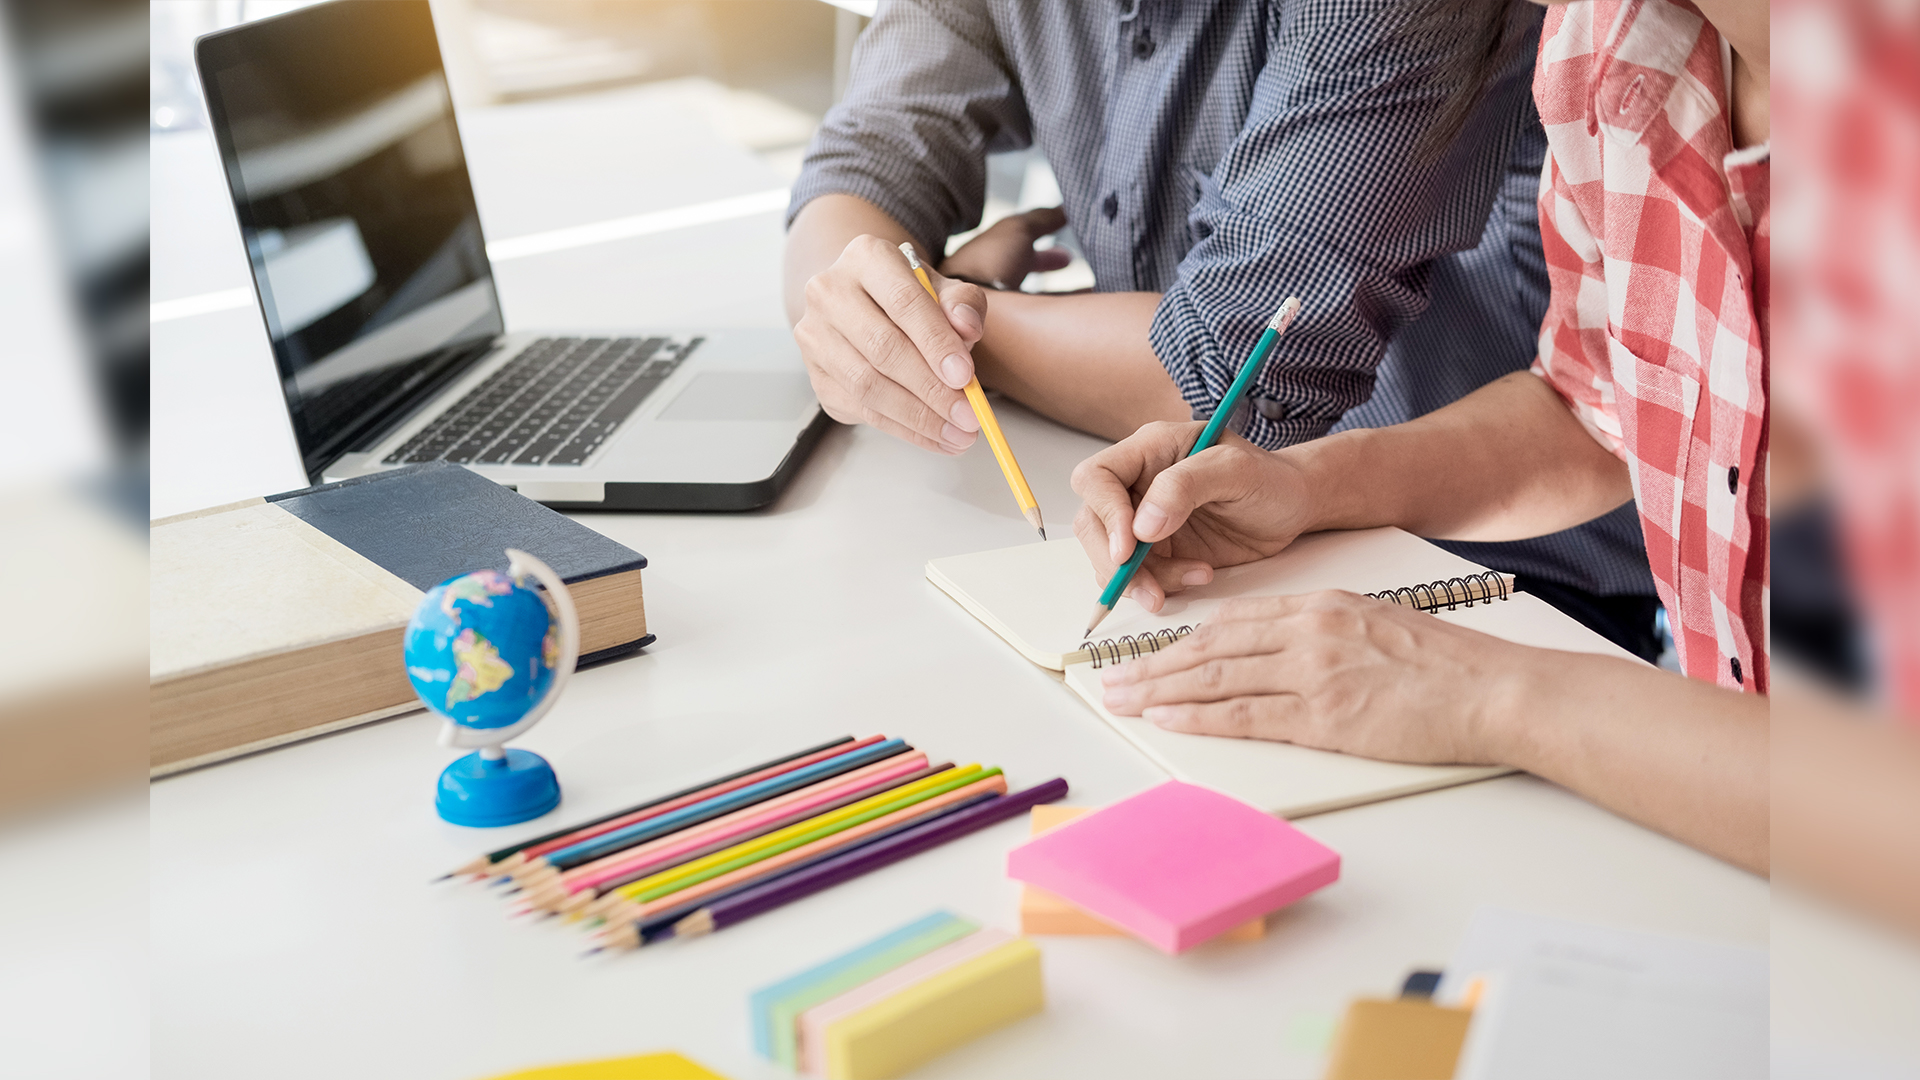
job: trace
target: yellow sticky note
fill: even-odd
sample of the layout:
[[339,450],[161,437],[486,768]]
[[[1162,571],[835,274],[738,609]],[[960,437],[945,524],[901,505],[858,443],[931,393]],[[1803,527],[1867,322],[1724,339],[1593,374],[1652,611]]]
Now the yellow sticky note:
[[931,978],[826,1027],[828,1080],[883,1080],[905,1074],[919,1065],[996,1028],[1040,1011],[1045,1004],[1039,950],[1030,941],[1019,938]]
[[503,1074],[488,1080],[727,1080],[719,1074],[707,1069],[676,1053],[657,1053],[637,1056],[543,1067]]

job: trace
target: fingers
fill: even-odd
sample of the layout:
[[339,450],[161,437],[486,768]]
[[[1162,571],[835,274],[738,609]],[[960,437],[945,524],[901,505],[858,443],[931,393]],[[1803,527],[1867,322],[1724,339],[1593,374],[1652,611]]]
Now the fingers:
[[1063,207],[1039,208],[1014,216],[1026,230],[1030,241],[1056,232],[1067,224],[1068,220]]
[[1154,706],[1144,711],[1143,718],[1166,730],[1187,733],[1240,738],[1253,738],[1292,742],[1294,733],[1307,721],[1308,705],[1300,696],[1289,694],[1262,694],[1215,702]]
[[1252,620],[1227,624],[1211,618],[1192,635],[1169,648],[1102,672],[1103,695],[1108,708],[1131,716],[1151,705],[1216,700],[1253,693],[1273,693],[1291,689],[1283,657],[1298,648],[1298,633],[1284,620]]
[[1231,502],[1259,495],[1260,484],[1258,451],[1242,443],[1220,444],[1171,465],[1155,474],[1134,517],[1133,527],[1138,538],[1155,542],[1176,532],[1194,511],[1211,503]]
[[[807,309],[794,331],[818,398],[836,420],[867,423],[925,447],[954,452],[971,446],[979,426],[961,390],[973,376],[967,343],[955,329],[946,306],[929,297],[899,251],[875,236],[854,239],[835,266],[811,279],[806,286]],[[985,306],[979,290],[950,290],[951,305],[973,310],[976,325]],[[936,370],[935,363],[948,367],[944,375]]]
[[[879,372],[864,354],[830,325],[809,325],[805,320],[795,328],[816,394],[829,414],[841,422],[866,424],[921,447],[954,455],[968,448],[977,436],[939,416],[924,402]],[[965,408],[963,396],[958,403]]]
[[[945,277],[929,271],[930,278],[940,295],[940,304],[954,330],[968,346],[977,343],[984,334],[985,293],[976,285]],[[968,362],[969,380],[971,377],[971,361],[969,355]],[[958,385],[964,389],[966,379]]]
[[[1134,493],[1182,456],[1203,425],[1159,422],[1144,426],[1132,436],[1088,458],[1075,468],[1072,478],[1072,489],[1083,498],[1085,508],[1101,522],[1100,538],[1106,542],[1104,557],[1108,566],[1117,566],[1130,556],[1136,536]],[[1097,553],[1089,547],[1090,559]],[[1102,559],[1093,558],[1097,567]],[[1163,538],[1169,530],[1154,539]]]
[[[934,376],[932,383],[957,392],[975,377],[967,339],[962,339],[950,315],[964,319],[958,308],[970,308],[978,321],[986,309],[985,291],[963,282],[937,281],[930,270],[929,277],[938,292],[943,284],[946,288],[938,302],[928,295],[899,253],[876,237],[861,237],[853,245],[865,245],[860,262],[860,281],[873,301],[918,353],[919,366]],[[915,373],[893,370],[881,364],[882,357],[874,357],[878,367],[910,388],[929,383]],[[889,342],[875,344],[885,350],[884,358],[904,368],[906,358]],[[931,406],[947,411],[951,404],[922,394]]]
[[1072,262],[1073,256],[1071,251],[1063,247],[1055,247],[1035,250],[1032,272],[1049,272],[1063,269]]

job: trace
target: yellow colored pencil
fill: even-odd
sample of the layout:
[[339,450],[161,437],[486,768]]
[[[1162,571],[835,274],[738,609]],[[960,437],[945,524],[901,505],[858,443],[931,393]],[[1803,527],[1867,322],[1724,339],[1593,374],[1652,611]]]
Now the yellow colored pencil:
[[[1036,528],[1042,540],[1046,539],[1042,517],[1037,502],[1001,429],[976,375],[965,388],[965,393],[1000,468],[1026,520]],[[938,295],[910,243],[902,243],[900,247],[916,277],[930,295],[938,302]]]
[[930,788],[981,772],[984,768],[977,763],[930,776],[757,838],[734,845],[703,857],[619,887],[611,892],[627,897],[634,897],[652,888],[688,877],[735,858],[765,850],[795,836],[851,818],[869,809],[908,797]]

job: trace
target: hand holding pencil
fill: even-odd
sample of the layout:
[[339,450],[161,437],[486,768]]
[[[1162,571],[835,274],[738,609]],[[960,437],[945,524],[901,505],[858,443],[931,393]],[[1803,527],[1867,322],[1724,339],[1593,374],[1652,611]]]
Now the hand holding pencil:
[[[1125,440],[1089,458],[1074,471],[1073,486],[1085,501],[1075,531],[1105,585],[1084,633],[1090,634],[1129,590],[1146,609],[1157,612],[1166,594],[1211,580],[1213,568],[1267,557],[1286,547],[1306,528],[1307,484],[1292,460],[1254,448],[1225,427],[1269,353],[1300,311],[1300,300],[1290,296],[1274,314],[1207,423],[1151,423]],[[1145,488],[1136,508],[1133,493]]]

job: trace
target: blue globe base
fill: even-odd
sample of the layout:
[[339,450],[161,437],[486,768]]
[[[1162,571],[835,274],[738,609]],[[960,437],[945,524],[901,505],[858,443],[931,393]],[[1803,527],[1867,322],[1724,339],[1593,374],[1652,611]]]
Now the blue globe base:
[[518,749],[506,749],[504,759],[488,760],[476,752],[457,759],[439,775],[435,808],[443,819],[457,825],[473,827],[494,827],[515,824],[541,816],[559,805],[561,794],[557,778],[550,764],[536,753]]

